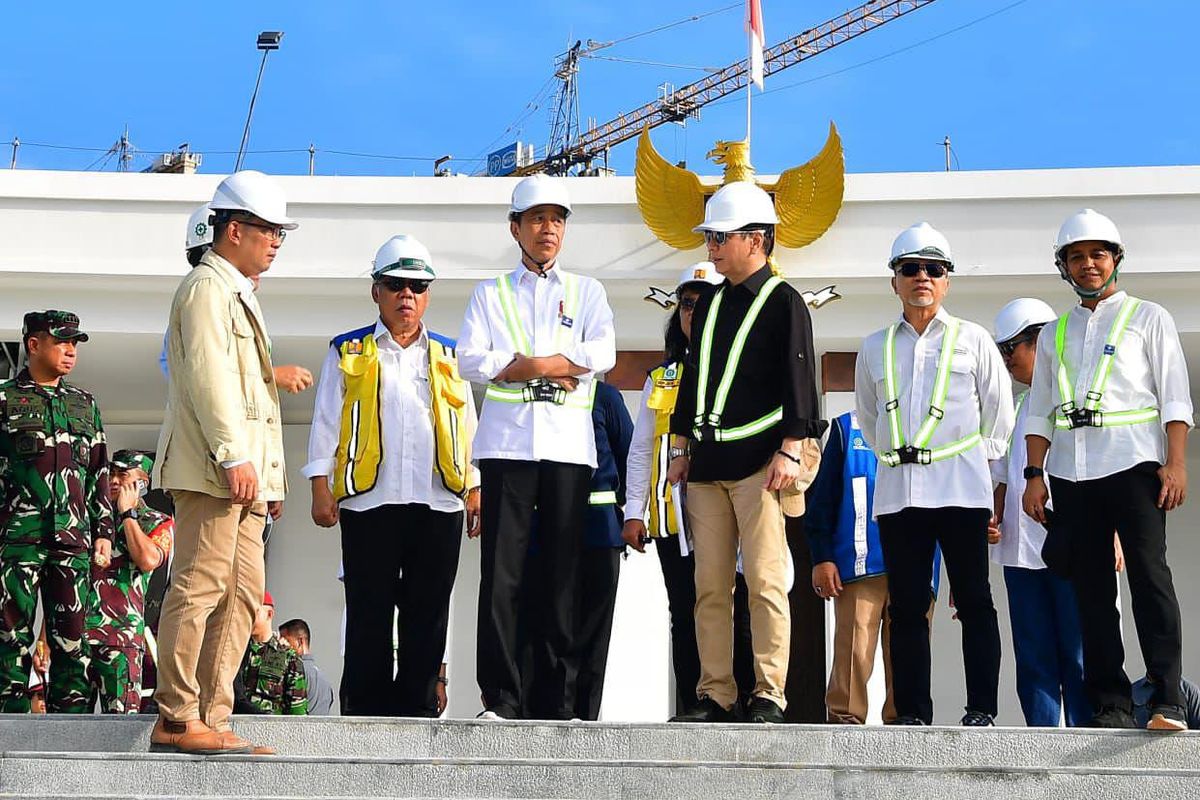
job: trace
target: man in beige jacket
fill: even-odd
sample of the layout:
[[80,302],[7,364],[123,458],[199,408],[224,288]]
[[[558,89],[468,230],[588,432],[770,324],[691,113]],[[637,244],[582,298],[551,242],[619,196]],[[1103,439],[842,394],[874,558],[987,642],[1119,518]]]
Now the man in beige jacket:
[[180,284],[173,301],[168,328],[169,389],[166,416],[159,438],[155,483],[171,493],[176,507],[177,537],[171,587],[163,607],[159,632],[158,701],[161,715],[151,735],[151,749],[196,753],[271,753],[233,734],[229,721],[233,704],[232,684],[265,588],[263,531],[268,513],[278,516],[287,489],[279,401],[264,321],[253,291],[255,279],[270,267],[288,231],[298,227],[286,214],[285,195],[268,177],[253,170],[235,173],[220,184],[211,204],[215,223],[214,246]]

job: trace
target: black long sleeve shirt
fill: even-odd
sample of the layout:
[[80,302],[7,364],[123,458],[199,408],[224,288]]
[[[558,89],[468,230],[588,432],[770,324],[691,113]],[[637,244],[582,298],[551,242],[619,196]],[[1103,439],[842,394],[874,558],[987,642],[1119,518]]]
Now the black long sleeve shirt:
[[[777,287],[765,303],[746,340],[721,421],[721,427],[727,429],[755,421],[782,406],[782,421],[751,437],[733,441],[693,441],[689,481],[743,480],[764,467],[785,438],[820,438],[828,423],[820,419],[815,381],[811,318],[801,295],[786,282]],[[723,296],[714,330],[705,407],[711,411],[736,333],[758,294],[772,273],[767,265],[738,285],[726,284],[719,291]],[[698,366],[702,334],[712,301],[707,298],[697,306],[692,321],[688,368],[684,370],[676,405],[671,420],[671,433],[694,439]]]

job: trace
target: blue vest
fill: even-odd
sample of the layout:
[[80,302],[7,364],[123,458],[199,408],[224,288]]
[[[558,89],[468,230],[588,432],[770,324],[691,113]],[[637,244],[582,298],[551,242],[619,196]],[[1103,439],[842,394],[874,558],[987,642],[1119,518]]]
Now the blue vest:
[[633,424],[619,390],[610,384],[598,383],[592,412],[597,456],[597,467],[593,474],[590,489],[592,494],[588,509],[585,532],[585,546],[592,548],[616,548],[625,546],[621,535],[623,520],[621,509],[624,503],[624,482],[626,461],[632,435]]

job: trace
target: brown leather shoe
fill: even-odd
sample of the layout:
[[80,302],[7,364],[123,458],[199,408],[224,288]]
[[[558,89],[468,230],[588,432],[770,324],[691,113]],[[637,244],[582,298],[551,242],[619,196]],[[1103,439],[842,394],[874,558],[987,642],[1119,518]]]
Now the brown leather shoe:
[[218,732],[224,744],[229,747],[245,747],[249,748],[248,752],[253,755],[275,755],[277,751],[273,747],[262,745],[257,745],[237,735],[231,729]]
[[199,720],[191,720],[184,722],[175,722],[160,716],[151,733],[150,751],[155,752],[176,752],[188,754],[207,755],[249,753],[252,748],[251,743],[235,738],[228,740],[221,734],[213,730]]

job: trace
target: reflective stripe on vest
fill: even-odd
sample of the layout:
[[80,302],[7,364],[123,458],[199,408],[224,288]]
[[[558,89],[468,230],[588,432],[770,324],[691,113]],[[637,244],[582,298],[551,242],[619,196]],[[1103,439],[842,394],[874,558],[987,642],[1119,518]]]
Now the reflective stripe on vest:
[[[333,493],[338,501],[367,492],[375,487],[382,458],[381,373],[378,348],[372,333],[359,340],[351,339],[341,344],[339,366],[342,372],[345,391],[338,447],[336,452]],[[454,350],[430,336],[428,341],[430,408],[435,448],[433,467],[447,491],[460,496],[465,495],[469,440],[465,434],[469,387],[459,374]]]
[[[506,274],[497,278],[497,291],[506,327],[517,351],[526,356],[533,355],[516,306],[515,292],[511,283],[511,276]],[[564,290],[564,298],[555,335],[556,352],[561,353],[569,343],[574,322],[578,317],[579,294],[578,279],[573,275],[561,273]],[[513,404],[537,401],[533,388],[543,381],[530,381],[524,387],[512,388],[490,382],[485,391],[485,399]],[[589,392],[577,389],[573,392],[562,391],[553,404],[590,410],[593,406],[595,389],[594,384]],[[571,320],[571,326],[561,324],[564,319]]]
[[616,491],[595,491],[590,493],[588,500],[589,505],[609,505],[617,503],[617,495]]
[[929,410],[910,447],[906,445],[898,398],[898,378],[895,351],[895,335],[900,323],[893,323],[887,330],[884,347],[885,405],[892,449],[879,453],[880,460],[891,468],[906,463],[928,464],[954,457],[969,450],[981,442],[982,436],[978,432],[935,449],[927,447],[945,414],[944,405],[948,394],[952,361],[960,325],[960,319],[949,317],[939,353],[937,370]]
[[751,437],[764,431],[783,420],[782,405],[758,419],[736,427],[722,428],[722,417],[747,338],[765,303],[776,287],[784,281],[773,274],[762,286],[736,333],[714,398],[712,409],[706,413],[708,383],[710,378],[712,341],[725,286],[714,295],[701,336],[694,435],[696,441],[704,441],[706,430],[711,431],[710,438],[715,441],[734,441]]
[[1070,378],[1064,357],[1066,335],[1069,313],[1062,316],[1057,322],[1055,338],[1055,349],[1058,362],[1057,379],[1061,403],[1055,418],[1055,427],[1061,429],[1072,429],[1082,427],[1112,427],[1145,423],[1157,419],[1159,415],[1158,408],[1150,408],[1121,411],[1101,411],[1100,406],[1115,361],[1116,351],[1125,334],[1129,321],[1141,302],[1138,298],[1126,297],[1105,341],[1104,349],[1093,376],[1091,387],[1086,394],[1081,409],[1075,402],[1074,382]]
[[683,363],[673,363],[660,366],[650,372],[652,388],[646,407],[654,411],[655,419],[653,454],[650,479],[651,485],[647,530],[650,538],[660,538],[678,534],[678,529],[671,484],[667,479],[669,460],[670,419],[675,407],[683,371]]

